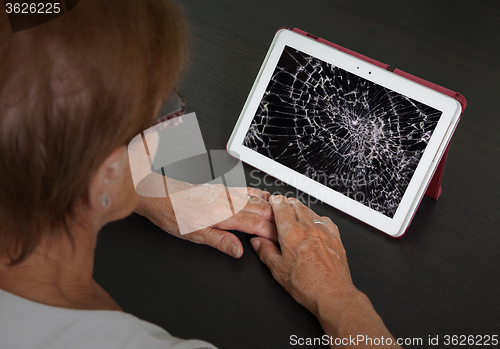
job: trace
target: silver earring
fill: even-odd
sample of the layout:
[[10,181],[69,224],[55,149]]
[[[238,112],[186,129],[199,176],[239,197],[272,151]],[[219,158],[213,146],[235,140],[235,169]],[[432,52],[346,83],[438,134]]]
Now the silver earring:
[[109,199],[106,195],[102,201],[102,206],[105,207],[109,205]]

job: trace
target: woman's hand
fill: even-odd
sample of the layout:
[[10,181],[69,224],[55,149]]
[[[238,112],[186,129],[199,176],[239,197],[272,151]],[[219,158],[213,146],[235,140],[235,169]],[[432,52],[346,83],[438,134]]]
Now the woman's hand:
[[252,244],[262,260],[269,268],[276,279],[298,302],[315,314],[318,314],[318,304],[324,301],[329,301],[333,298],[340,298],[357,292],[352,282],[344,248],[342,244],[337,226],[328,217],[320,217],[296,199],[279,196],[273,196],[270,200],[276,223],[281,252],[272,241],[262,238],[252,238]]
[[[273,212],[268,201],[270,194],[261,190],[250,188],[227,188],[222,185],[205,184],[196,186],[183,182],[169,179],[159,175],[148,178],[148,188],[164,188],[163,184],[167,182],[169,197],[141,197],[135,211],[144,216],[164,230],[175,236],[197,243],[209,245],[238,259],[243,253],[243,247],[238,238],[226,230],[238,230],[246,233],[258,235],[277,242],[277,235]],[[235,215],[231,208],[238,210]]]
[[269,199],[274,213],[281,252],[273,242],[261,237],[253,238],[251,242],[263,262],[268,266],[276,280],[301,304],[317,316],[326,334],[335,340],[329,342],[332,348],[342,347],[371,348],[369,342],[359,342],[353,345],[350,339],[357,338],[385,339],[379,348],[399,348],[395,341],[365,295],[357,290],[352,282],[345,251],[337,228],[329,218],[320,217],[296,199],[274,196]]

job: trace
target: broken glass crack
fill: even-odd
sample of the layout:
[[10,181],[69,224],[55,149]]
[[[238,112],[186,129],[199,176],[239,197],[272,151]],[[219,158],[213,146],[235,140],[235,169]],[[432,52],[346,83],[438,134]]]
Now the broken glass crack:
[[243,142],[245,146],[389,217],[393,218],[441,115],[440,111],[382,86],[290,47],[286,45]]

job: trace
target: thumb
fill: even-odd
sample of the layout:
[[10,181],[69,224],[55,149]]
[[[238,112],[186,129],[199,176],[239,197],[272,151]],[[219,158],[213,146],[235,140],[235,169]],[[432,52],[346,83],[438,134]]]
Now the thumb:
[[257,253],[264,264],[266,264],[269,269],[273,272],[277,265],[278,261],[282,257],[281,253],[276,245],[269,239],[256,237],[251,239],[252,246]]
[[224,253],[236,258],[240,258],[243,253],[243,247],[239,239],[233,234],[227,231],[214,228],[210,228],[204,235],[203,243],[210,246],[215,248]]

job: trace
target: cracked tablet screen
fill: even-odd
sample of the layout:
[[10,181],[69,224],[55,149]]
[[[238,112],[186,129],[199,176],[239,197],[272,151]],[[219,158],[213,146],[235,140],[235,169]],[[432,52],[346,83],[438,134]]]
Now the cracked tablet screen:
[[389,217],[393,218],[441,115],[440,111],[297,50],[286,46],[269,83],[244,140],[243,145]]

